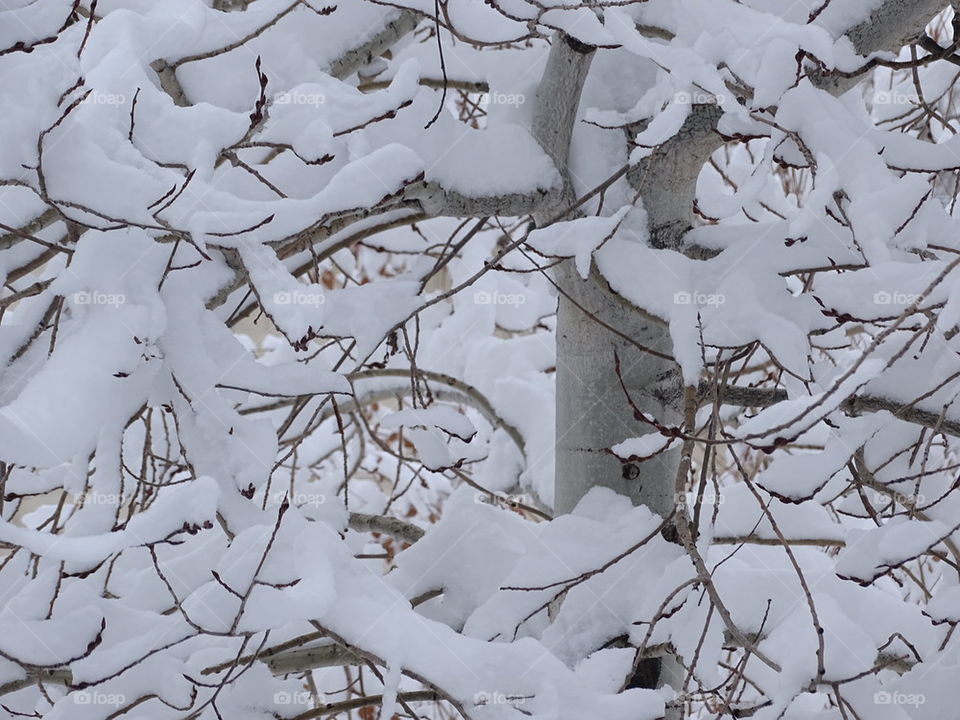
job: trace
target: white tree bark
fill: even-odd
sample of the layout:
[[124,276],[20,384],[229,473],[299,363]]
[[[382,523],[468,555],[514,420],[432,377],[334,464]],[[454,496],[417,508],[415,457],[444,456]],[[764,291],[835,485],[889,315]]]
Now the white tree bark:
[[[651,431],[634,418],[634,411],[624,395],[625,386],[637,408],[671,426],[682,420],[682,383],[676,363],[659,355],[673,354],[667,326],[637,310],[611,291],[594,267],[587,281],[580,278],[570,260],[556,270],[556,280],[561,291],[557,323],[556,442],[555,513],[569,513],[590,489],[598,485],[611,488],[665,517],[675,507],[679,449],[640,463],[623,463],[607,450],[622,440]],[[629,182],[640,195],[649,218],[649,242],[653,247],[677,249],[694,222],[693,209],[697,179],[705,162],[724,142],[715,130],[722,111],[714,105],[695,105],[679,133],[627,173]],[[589,68],[590,54],[576,44],[555,42],[538,94],[534,128],[536,137],[566,176],[567,152],[581,89]],[[943,3],[936,0],[889,0],[846,34],[860,54],[896,49],[917,38]],[[668,684],[679,689],[684,677],[682,665],[670,658],[642,663],[630,684],[644,686]],[[829,76],[817,79],[820,86],[838,95],[852,87],[858,79]],[[670,709],[669,717],[682,717],[682,709]]]
[[[671,425],[680,420],[681,385],[675,363],[639,349],[637,344],[670,355],[671,345],[666,326],[633,309],[613,293],[595,271],[583,282],[568,261],[557,270],[557,282],[565,296],[560,299],[557,335],[557,384],[555,512],[569,512],[590,488],[598,484],[619,491],[663,516],[672,509],[678,454],[665,454],[639,464],[624,464],[605,450],[624,439],[650,431],[635,420],[615,370],[614,353],[620,358],[622,380],[639,408]],[[696,105],[678,134],[629,171],[628,180],[639,193],[648,214],[651,246],[677,249],[686,231],[693,226],[693,205],[697,178],[704,163],[723,142],[715,130],[721,111],[714,105]],[[941,0],[887,0],[846,34],[860,54],[897,49],[918,37],[931,18],[945,5]],[[577,86],[574,71],[566,81],[550,76],[563,70],[563,62],[550,62],[541,88],[552,95],[544,110],[551,110],[568,98],[570,89]],[[852,87],[859,79],[833,75],[818,78],[818,85],[838,95]],[[566,168],[566,155],[546,145],[547,151]],[[602,326],[598,320],[635,340],[636,345]],[[538,138],[555,140],[554,135],[540,134]]]
[[[637,400],[643,409],[661,416],[667,413],[672,395],[677,392],[672,363],[648,355],[604,326],[610,326],[661,352],[670,353],[670,340],[663,324],[649,320],[608,291],[603,280],[594,274],[584,283],[577,274],[571,260],[558,267],[555,278],[562,293],[558,312],[555,512],[569,513],[592,486],[603,485],[666,514],[672,505],[672,492],[663,492],[663,477],[646,484],[634,466],[626,466],[606,451],[613,443],[635,434],[636,422],[613,369],[615,354],[621,357],[624,379],[630,389],[643,394]],[[537,92],[532,132],[564,177],[564,191],[556,203],[547,203],[534,214],[539,227],[548,224],[575,201],[567,167],[570,142],[584,84],[595,50],[561,34],[556,36]],[[665,477],[671,470],[666,462],[657,466]],[[666,403],[658,396],[663,392],[668,398]]]
[[[639,409],[669,425],[680,421],[681,382],[676,363],[661,356],[671,356],[672,346],[666,324],[640,312],[615,295],[595,270],[583,282],[569,261],[557,271],[557,281],[564,295],[560,299],[557,336],[557,468],[555,492],[557,512],[568,512],[594,484],[611,488],[665,517],[674,508],[674,487],[678,458],[677,452],[666,453],[643,463],[624,463],[607,451],[612,445],[651,430],[639,424],[624,393],[624,386]],[[627,174],[631,185],[638,191],[649,216],[650,243],[659,248],[676,248],[692,223],[692,204],[698,172],[721,141],[713,129],[721,113],[715,106],[697,105],[677,135]],[[616,372],[615,356],[620,362],[620,374]]]

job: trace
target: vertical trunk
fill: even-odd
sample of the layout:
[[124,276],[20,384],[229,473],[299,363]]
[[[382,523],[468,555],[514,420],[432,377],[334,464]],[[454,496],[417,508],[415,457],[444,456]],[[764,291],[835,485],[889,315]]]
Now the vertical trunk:
[[[625,439],[650,431],[635,421],[615,371],[614,351],[620,356],[623,381],[639,408],[666,423],[677,423],[681,416],[681,383],[673,363],[646,353],[596,322],[591,315],[635,340],[639,344],[669,355],[672,350],[667,327],[640,314],[614,295],[595,271],[585,282],[575,272],[572,261],[562,264],[555,275],[559,286],[570,299],[561,297],[558,316],[555,511],[568,513],[593,485],[607,486],[662,515],[669,512],[674,502],[678,453],[666,454],[637,465],[625,465],[604,450]],[[678,248],[686,231],[692,227],[696,181],[704,164],[723,141],[715,131],[722,112],[716,105],[695,105],[680,131],[627,174],[632,187],[639,192],[649,219],[650,245],[660,248]],[[937,0],[888,0],[847,33],[858,52],[865,54],[882,49],[894,50],[917,37],[930,17],[943,5]],[[839,95],[860,79],[832,76],[814,79],[824,89]],[[554,94],[551,109],[566,99],[562,93]],[[575,113],[580,92],[570,102]],[[558,167],[567,168],[565,155]]]
[[[645,352],[600,324],[599,320],[648,348],[669,355],[672,348],[666,324],[646,317],[617,298],[594,270],[586,281],[581,279],[570,260],[559,267],[554,278],[565,295],[560,298],[557,332],[557,382],[555,512],[567,514],[592,487],[600,484],[630,497],[634,504],[643,504],[663,516],[673,508],[677,455],[672,452],[639,464],[625,464],[607,451],[612,445],[650,430],[639,425],[624,394],[621,378],[637,407],[669,424],[678,421],[677,401],[679,380],[674,363]],[[615,371],[615,355],[620,359],[620,378]]]
[[[647,352],[639,346],[671,356],[672,344],[666,324],[646,315],[616,296],[594,269],[585,282],[568,260],[557,270],[556,279],[564,295],[559,302],[557,336],[557,388],[555,511],[568,513],[595,484],[609,487],[666,518],[676,503],[676,480],[680,458],[678,449],[639,463],[623,463],[607,450],[622,440],[651,431],[635,420],[632,407],[624,395],[625,388],[635,406],[666,424],[679,424],[682,418],[682,380],[675,362]],[[695,184],[702,165],[722,141],[714,131],[720,110],[712,106],[696,106],[679,134],[627,174],[632,186],[639,192],[648,215],[650,243],[656,247],[675,248],[690,227]],[[627,686],[633,687],[656,687],[668,684],[681,691],[685,675],[683,666],[674,658],[641,660]],[[682,707],[668,710],[668,720],[682,718]],[[633,343],[606,328],[611,327],[632,339]],[[615,358],[619,358],[619,375]]]
[[[664,517],[674,507],[679,451],[663,454],[645,462],[624,464],[607,451],[613,444],[648,431],[635,420],[622,386],[640,409],[671,425],[681,422],[682,383],[675,363],[639,349],[638,344],[670,356],[672,348],[667,325],[647,316],[616,296],[594,269],[586,281],[580,278],[569,260],[556,269],[556,280],[562,292],[558,312],[555,512],[568,513],[594,485],[609,487]],[[630,170],[628,180],[639,193],[649,217],[649,242],[656,248],[678,248],[686,231],[692,227],[696,180],[704,164],[723,141],[715,131],[722,111],[714,105],[695,105],[679,133]],[[566,178],[569,143],[582,89],[593,50],[558,34],[537,95],[533,132]],[[939,7],[937,0],[886,0],[868,18],[847,33],[861,55],[880,49],[895,49],[914,38]],[[684,676],[683,667],[674,659],[641,662],[629,685],[651,687],[668,683],[680,691]],[[837,95],[850,88],[857,80],[814,76],[814,82]],[[545,223],[557,210],[552,207],[535,218],[539,226]],[[567,179],[564,206],[574,198]],[[670,719],[683,716],[680,707],[667,712]],[[637,342],[632,343],[603,326],[609,326]],[[616,372],[615,355],[620,358],[620,374]]]
[[[648,462],[644,468],[625,466],[605,449],[639,431],[615,370],[615,354],[620,356],[623,379],[640,408],[674,420],[670,407],[678,390],[673,363],[642,352],[633,344],[602,326],[612,326],[642,344],[670,354],[670,341],[665,325],[646,317],[617,298],[595,272],[585,282],[577,275],[571,260],[560,264],[555,276],[562,293],[558,314],[557,351],[557,396],[555,512],[569,513],[593,485],[607,486],[664,515],[672,505],[673,460]],[[569,147],[581,95],[594,50],[560,33],[555,38],[537,94],[532,132],[564,176],[564,191],[556,206],[542,209],[535,218],[541,227],[575,200],[567,169]]]
[[[678,455],[672,452],[639,465],[623,464],[607,451],[611,445],[641,432],[623,392],[621,380],[637,406],[667,422],[678,422],[681,384],[674,362],[645,352],[638,345],[669,355],[672,348],[667,327],[620,300],[594,270],[585,282],[576,272],[570,260],[559,266],[555,277],[562,292],[558,314],[557,351],[557,401],[555,509],[558,513],[570,512],[591,487],[598,485],[609,487],[664,516],[673,508]],[[533,133],[564,177],[564,191],[557,207],[544,208],[534,219],[541,227],[575,200],[567,169],[569,146],[581,94],[594,50],[560,34],[555,38],[536,100]],[[651,233],[666,245],[677,240],[689,225],[689,204],[676,202],[660,203],[665,209],[651,214]],[[683,679],[682,668],[676,661],[652,659],[640,663],[628,684],[632,687],[654,687],[667,683],[679,689]],[[663,172],[669,187],[689,192],[700,168],[680,172],[675,161]],[[714,141],[697,144],[696,157],[687,165],[704,161],[715,146]],[[668,713],[671,720],[679,716],[679,708]],[[612,326],[635,343],[607,329]],[[620,358],[620,374],[616,373],[616,357]],[[647,186],[660,192],[660,183]],[[674,197],[668,189],[662,198]]]
[[[570,261],[557,271],[557,282],[565,296],[560,301],[557,335],[557,445],[555,503],[557,512],[568,512],[594,484],[609,487],[665,517],[675,504],[675,483],[679,454],[671,451],[639,464],[624,464],[607,451],[612,445],[652,430],[636,421],[624,394],[624,385],[639,409],[667,424],[677,424],[681,418],[682,381],[675,363],[641,349],[638,345],[670,356],[673,347],[666,324],[637,310],[611,292],[595,270],[585,282],[576,273]],[[692,222],[692,202],[697,177],[705,161],[722,142],[714,130],[721,111],[713,105],[697,105],[678,134],[629,172],[628,179],[640,195],[649,218],[650,244],[662,248],[676,248]],[[633,340],[634,344],[603,326],[610,326]],[[616,373],[615,354],[620,360],[620,377]]]

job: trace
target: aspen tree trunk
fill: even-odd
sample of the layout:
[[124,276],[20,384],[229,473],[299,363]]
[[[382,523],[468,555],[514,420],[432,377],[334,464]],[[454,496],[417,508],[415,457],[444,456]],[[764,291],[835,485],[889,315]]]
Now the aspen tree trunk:
[[[615,371],[614,350],[619,355],[623,380],[639,408],[669,424],[680,421],[681,384],[675,363],[650,354],[602,326],[597,319],[633,339],[638,344],[669,355],[672,350],[666,325],[636,310],[612,292],[594,270],[586,281],[580,278],[570,260],[559,267],[555,278],[566,297],[560,298],[557,333],[557,391],[555,511],[568,513],[591,487],[600,485],[612,488],[662,515],[672,508],[678,454],[660,456],[636,466],[626,466],[604,450],[619,442],[651,430],[635,420]],[[721,147],[722,139],[716,130],[721,111],[714,105],[695,105],[680,132],[630,171],[627,178],[640,195],[649,218],[649,244],[659,248],[678,248],[686,231],[694,226],[693,206],[697,176],[712,152]],[[927,23],[946,4],[936,0],[889,0],[846,34],[860,54],[898,49],[918,37]],[[565,64],[549,62],[541,93],[552,93],[552,106],[577,88],[576,105],[579,101],[579,85],[553,77]],[[830,79],[817,83],[837,95],[849,89],[860,79]],[[545,146],[561,168],[566,169],[566,152]]]
[[[593,486],[609,487],[665,517],[675,505],[679,449],[640,463],[623,463],[607,450],[625,439],[652,431],[634,418],[633,409],[624,396],[624,385],[639,409],[671,426],[681,423],[682,383],[676,363],[640,349],[638,345],[669,356],[673,350],[666,324],[635,309],[610,290],[594,268],[584,281],[570,260],[561,264],[554,273],[561,292],[557,323],[555,513],[568,513]],[[649,218],[649,242],[653,247],[678,249],[686,232],[693,227],[696,181],[704,164],[723,141],[716,129],[721,112],[715,105],[695,105],[680,132],[627,174],[631,185],[639,194]],[[593,51],[560,35],[556,36],[538,93],[533,133],[566,178],[569,143],[580,97]],[[886,0],[864,21],[846,33],[860,54],[897,49],[914,40],[944,4],[936,0]],[[685,671],[675,659],[643,662],[631,684],[648,687],[669,684],[680,692]],[[829,78],[817,84],[837,95],[851,88],[858,80]],[[556,207],[535,215],[538,225],[546,224]],[[680,707],[667,711],[670,720],[683,716]],[[567,205],[574,199],[568,180],[564,199]]]

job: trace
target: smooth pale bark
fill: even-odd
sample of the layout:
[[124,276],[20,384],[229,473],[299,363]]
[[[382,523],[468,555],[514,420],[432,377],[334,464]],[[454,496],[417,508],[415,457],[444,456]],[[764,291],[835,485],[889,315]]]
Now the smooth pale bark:
[[[670,425],[680,421],[680,383],[674,363],[646,353],[596,322],[596,318],[632,339],[638,344],[669,355],[672,349],[665,326],[634,310],[612,292],[594,270],[586,281],[579,278],[569,261],[558,268],[555,276],[562,292],[574,301],[561,296],[558,315],[555,512],[569,512],[590,488],[596,485],[609,487],[662,515],[672,509],[678,456],[672,452],[641,463],[625,465],[606,451],[618,442],[654,430],[635,420],[615,371],[614,350],[619,355],[623,379],[638,408]],[[721,111],[713,105],[696,105],[678,134],[629,171],[628,180],[639,193],[649,217],[649,241],[654,247],[677,248],[693,223],[693,205],[697,178],[704,164],[723,141],[715,130]],[[946,4],[941,0],[890,0],[878,6],[867,19],[849,30],[847,36],[860,54],[884,50],[894,51],[918,37],[929,20]],[[837,95],[846,91],[864,77],[844,78],[832,75],[814,79],[819,86]],[[574,86],[551,78],[549,86],[562,88]],[[558,151],[546,148],[557,159]],[[643,128],[628,128],[630,134]],[[554,106],[563,95],[555,95]]]
[[[671,356],[672,346],[666,324],[637,310],[611,291],[595,269],[585,281],[576,272],[571,261],[560,266],[555,276],[562,293],[558,313],[557,346],[557,390],[555,511],[568,513],[591,487],[598,485],[611,488],[665,517],[674,507],[678,453],[673,450],[641,463],[622,463],[608,448],[625,439],[655,430],[637,420],[624,388],[637,408],[671,426],[680,421],[682,385],[676,363],[646,350]],[[692,199],[697,177],[704,163],[718,146],[719,138],[713,130],[721,113],[715,106],[697,105],[677,135],[628,172],[628,180],[639,193],[648,214],[650,244],[662,248],[676,248],[692,223]],[[615,357],[620,359],[620,374],[616,372]]]
[[[555,270],[555,279],[561,291],[557,321],[556,442],[555,513],[567,513],[595,486],[609,487],[665,517],[675,507],[679,449],[639,463],[623,463],[608,450],[625,439],[654,431],[634,418],[634,411],[624,394],[624,386],[637,408],[671,426],[681,421],[682,383],[675,362],[644,351],[638,345],[670,356],[672,349],[667,326],[638,311],[612,292],[594,268],[584,281],[569,260]],[[629,183],[639,193],[649,218],[649,244],[659,248],[679,248],[685,233],[692,227],[696,182],[703,165],[723,141],[715,131],[721,112],[715,105],[696,105],[677,135],[628,172]],[[571,127],[550,117],[553,111],[576,112],[589,61],[577,61],[576,45],[555,43],[537,98],[534,133],[565,175]],[[917,37],[942,5],[934,0],[888,0],[847,34],[861,55],[880,50],[895,50]],[[680,691],[686,673],[675,658],[641,662],[629,685],[650,687],[668,684]],[[858,79],[827,77],[815,79],[819,86],[838,95],[855,85]],[[683,716],[681,707],[668,710],[670,720]],[[628,128],[629,135],[642,128]],[[544,213],[535,218],[542,225]]]
[[[620,356],[627,386],[638,393],[637,401],[641,408],[663,415],[670,406],[654,397],[664,383],[668,394],[675,392],[673,368],[664,373],[663,360],[641,353],[635,346],[602,325],[611,326],[665,353],[670,353],[669,337],[661,323],[647,322],[642,315],[608,291],[603,280],[594,273],[588,281],[580,280],[570,260],[559,265],[554,277],[562,292],[558,313],[557,354],[556,471],[554,509],[557,514],[570,512],[592,486],[603,485],[666,513],[672,504],[672,493],[645,493],[644,487],[663,489],[663,482],[643,483],[637,467],[624,465],[607,451],[614,442],[636,434],[633,412],[622,391],[614,369],[616,353]],[[569,148],[582,90],[595,50],[559,33],[555,38],[537,93],[533,119],[533,134],[552,159],[563,177],[564,189],[557,203],[542,207],[533,215],[539,227],[547,225],[576,200],[568,172]],[[667,462],[659,466],[664,475],[670,472]]]
[[[588,281],[580,280],[570,260],[559,265],[555,278],[562,292],[558,313],[557,362],[557,438],[554,512],[569,513],[590,488],[599,485],[609,487],[665,515],[673,505],[673,493],[665,490],[667,475],[676,472],[670,455],[654,470],[659,474],[646,484],[635,465],[624,465],[607,451],[612,432],[622,438],[632,436],[633,412],[621,390],[617,373],[611,373],[617,352],[622,360],[623,378],[639,407],[663,417],[669,415],[679,387],[673,363],[639,351],[635,345],[604,327],[606,323],[667,354],[671,341],[661,322],[647,322],[639,312],[608,291],[605,282],[594,273]],[[569,147],[583,87],[595,50],[559,33],[555,38],[537,94],[533,119],[533,134],[560,171],[565,185],[558,203],[539,208],[533,219],[542,227],[559,218],[576,200],[568,172]],[[679,688],[683,679],[683,667],[673,659],[650,658],[641,663],[627,684],[632,687],[654,687],[667,683]],[[671,707],[668,720],[677,720],[683,711]],[[671,367],[663,372],[664,362]]]
[[[677,456],[673,451],[642,463],[624,463],[608,451],[612,444],[654,430],[638,422],[621,386],[621,378],[636,407],[668,424],[679,421],[678,400],[680,385],[675,363],[646,353],[602,325],[597,319],[648,348],[669,355],[673,348],[665,324],[649,318],[617,299],[594,270],[588,280],[582,280],[570,261],[559,266],[554,278],[566,296],[561,296],[558,309],[557,346],[556,462],[555,513],[568,513],[591,488],[600,484],[630,497],[634,504],[642,504],[664,516],[673,508]],[[615,354],[620,359],[620,378],[615,371]]]

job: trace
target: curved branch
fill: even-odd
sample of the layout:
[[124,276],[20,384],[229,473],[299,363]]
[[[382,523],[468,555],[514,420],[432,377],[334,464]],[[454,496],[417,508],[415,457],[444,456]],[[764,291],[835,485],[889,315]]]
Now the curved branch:
[[[501,418],[487,397],[476,388],[452,376],[442,373],[418,369],[418,374],[428,381],[446,387],[468,400],[470,405],[480,412],[493,427],[504,430],[521,452],[525,455],[525,441],[518,429]],[[409,382],[410,374],[407,370],[386,368],[359,371],[348,376],[349,381],[353,384],[367,379],[386,378],[402,378],[408,381],[405,385],[404,391],[410,390]]]
[[[486,396],[474,387],[452,376],[442,373],[418,369],[418,376],[441,387],[432,390],[434,396],[440,400],[465,403],[475,408],[494,428],[503,429],[525,457],[525,441],[519,430],[501,417]],[[342,413],[348,413],[371,403],[393,398],[399,395],[405,396],[411,392],[410,371],[405,369],[384,368],[357,371],[346,376],[351,385],[367,380],[386,379],[395,379],[404,381],[387,387],[376,387],[358,396],[354,388],[354,400],[348,403],[340,403],[339,408]],[[269,404],[240,410],[240,415],[245,415],[275,410],[293,404],[297,398],[285,398]],[[321,422],[333,417],[333,409],[328,407],[320,418]]]

